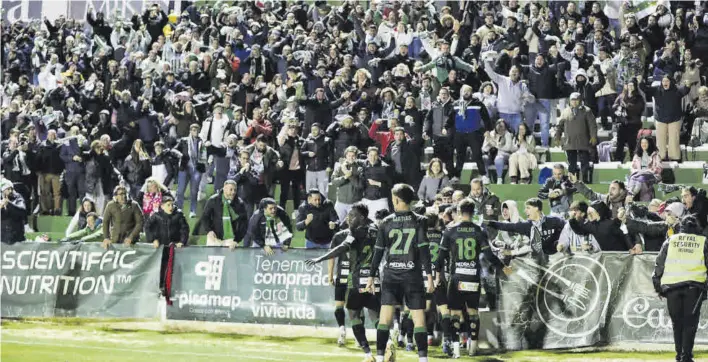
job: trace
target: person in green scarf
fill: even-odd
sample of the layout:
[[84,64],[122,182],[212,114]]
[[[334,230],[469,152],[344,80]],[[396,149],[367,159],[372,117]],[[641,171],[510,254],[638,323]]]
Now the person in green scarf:
[[236,196],[237,185],[235,181],[231,180],[225,181],[223,189],[209,198],[205,204],[203,213],[194,228],[194,235],[197,235],[202,227],[207,230],[207,246],[229,246],[233,248],[244,238],[248,224],[247,216],[245,206],[242,200]]

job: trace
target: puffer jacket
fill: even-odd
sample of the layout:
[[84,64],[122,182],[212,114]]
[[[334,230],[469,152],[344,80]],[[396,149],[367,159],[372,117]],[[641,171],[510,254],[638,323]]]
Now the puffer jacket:
[[343,168],[345,166],[344,162],[340,162],[338,166],[334,171],[331,178],[331,185],[337,188],[337,200],[338,202],[350,205],[362,200],[362,190],[360,179],[363,173],[363,166],[358,162],[356,162],[351,166],[352,170],[352,174],[350,178],[346,178],[344,175]]
[[368,129],[362,123],[357,127],[345,128],[338,122],[334,122],[326,129],[326,134],[332,141],[334,152],[334,159],[337,160],[344,157],[344,152],[347,147],[354,146],[361,148],[365,145],[365,142],[369,142]]
[[165,213],[162,209],[147,218],[144,226],[147,242],[158,240],[161,245],[168,245],[173,242],[187,244],[189,236],[189,226],[186,221],[185,217],[181,210],[176,209],[170,214]]
[[[305,230],[305,238],[310,241],[319,244],[329,244],[336,230],[329,229],[329,222],[333,222],[338,223],[338,216],[331,201],[326,199],[324,195],[320,194],[322,201],[318,207],[311,205],[305,200],[298,208],[298,215],[296,223],[296,228],[300,231]],[[304,224],[308,214],[313,214],[313,219],[309,225]]]
[[[302,146],[304,161],[307,171],[315,172],[322,171],[333,166],[333,162],[334,158],[332,154],[331,145],[331,139],[320,132],[317,138],[310,135]],[[311,158],[308,154],[308,152],[314,152],[315,156]]]

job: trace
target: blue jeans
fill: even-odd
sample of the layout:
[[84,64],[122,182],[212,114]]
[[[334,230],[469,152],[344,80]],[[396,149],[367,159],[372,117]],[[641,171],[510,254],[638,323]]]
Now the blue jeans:
[[178,208],[182,209],[184,201],[184,195],[188,182],[190,185],[190,212],[196,213],[197,202],[197,198],[199,190],[199,186],[202,178],[202,173],[198,172],[194,166],[190,163],[184,171],[179,171],[178,176],[178,183],[176,204]]
[[533,104],[527,105],[526,110],[527,124],[534,124],[537,117],[538,118],[541,126],[541,138],[543,147],[549,147],[550,129],[550,120],[552,116],[552,112],[556,112],[555,106],[556,102],[555,100],[545,99],[539,99]]
[[[506,122],[510,129],[517,133],[522,122],[522,117],[520,113],[503,113],[499,112],[499,118],[503,119]],[[528,129],[532,132],[533,132],[533,128]]]
[[328,244],[319,244],[306,239],[306,243],[305,245],[306,249],[329,249],[330,245]]

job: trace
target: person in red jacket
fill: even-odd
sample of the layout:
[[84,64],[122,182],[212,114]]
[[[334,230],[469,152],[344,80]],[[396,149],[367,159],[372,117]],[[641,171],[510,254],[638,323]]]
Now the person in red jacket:
[[[369,137],[373,140],[380,146],[381,152],[382,157],[385,157],[388,149],[389,144],[394,141],[394,129],[398,127],[398,118],[392,118],[388,120],[388,129],[385,131],[379,131],[379,127],[380,127],[384,120],[382,119],[378,119],[372,123],[371,127],[369,130]],[[408,138],[408,135],[405,136]]]

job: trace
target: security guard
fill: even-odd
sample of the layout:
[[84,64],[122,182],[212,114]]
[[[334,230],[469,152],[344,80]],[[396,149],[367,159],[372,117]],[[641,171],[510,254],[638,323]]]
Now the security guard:
[[693,346],[698,324],[701,305],[706,296],[706,286],[708,266],[708,249],[706,243],[706,237],[702,235],[700,226],[696,218],[692,216],[687,216],[681,220],[679,233],[675,234],[665,241],[657,258],[654,272],[652,278],[655,290],[659,293],[660,298],[667,298],[667,305],[670,317],[672,321],[676,354],[676,361],[683,362],[693,361]]

